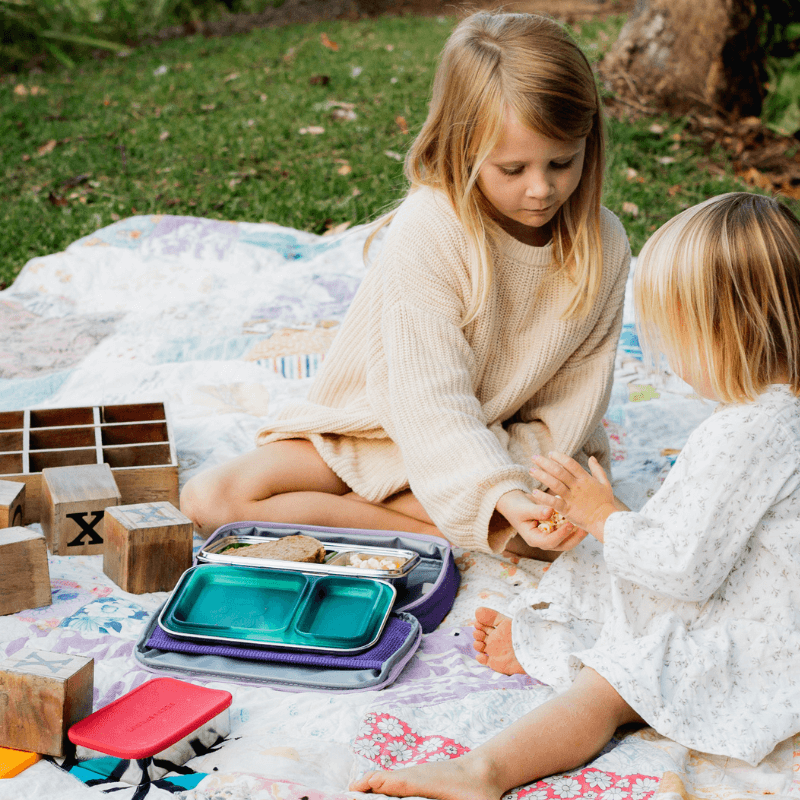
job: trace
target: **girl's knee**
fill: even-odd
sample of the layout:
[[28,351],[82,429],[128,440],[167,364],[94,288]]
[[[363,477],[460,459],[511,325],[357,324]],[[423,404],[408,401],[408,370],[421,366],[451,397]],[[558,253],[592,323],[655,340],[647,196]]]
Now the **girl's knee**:
[[210,528],[217,527],[217,518],[222,505],[218,486],[207,478],[206,474],[201,473],[189,479],[183,488],[180,495],[180,509],[194,524],[196,528],[202,532],[206,532]]
[[616,727],[631,723],[644,723],[645,721],[625,700],[607,679],[590,667],[584,666],[573,684],[573,690],[586,694],[592,697],[594,703],[602,705],[610,719],[615,721]]

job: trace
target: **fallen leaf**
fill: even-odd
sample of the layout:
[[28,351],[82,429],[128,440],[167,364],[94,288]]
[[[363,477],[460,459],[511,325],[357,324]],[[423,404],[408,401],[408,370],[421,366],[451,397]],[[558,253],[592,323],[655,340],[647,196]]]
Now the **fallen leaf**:
[[342,232],[348,229],[352,223],[349,220],[344,222],[336,225],[332,225],[329,227],[326,226],[326,231],[321,235],[325,236],[329,236],[337,234]]
[[201,105],[201,110],[208,112],[212,111],[216,109],[216,104],[214,103],[210,103],[212,104],[207,104]]
[[30,86],[30,93],[33,97],[41,94],[43,95],[47,93],[47,91],[45,88],[34,85]]
[[169,67],[162,64],[153,71],[153,76],[158,77],[165,74],[169,71]]
[[339,45],[330,39],[324,31],[320,36],[320,40],[323,46],[335,52],[339,50]]
[[325,133],[325,128],[321,126],[310,126],[299,129],[299,133],[303,135],[309,134],[310,135],[319,135]]
[[630,214],[634,217],[637,217],[639,213],[639,207],[634,203],[625,201],[622,207],[623,212]]
[[291,64],[295,57],[296,53],[296,47],[290,47],[287,51],[282,57],[282,60],[287,64]]
[[85,183],[92,177],[88,174],[80,174],[66,180],[61,184],[64,189],[73,188],[77,186],[81,185]]
[[664,165],[668,165],[676,162],[676,158],[669,156],[662,156],[657,159],[658,163]]
[[351,77],[355,78],[359,77],[362,72],[363,72],[363,68],[359,66],[355,66],[351,68]]
[[636,169],[628,167],[625,171],[627,181],[632,181],[637,178],[639,173]]
[[57,195],[50,191],[48,195],[48,200],[53,206],[60,207],[68,205],[67,199],[62,196]]
[[351,120],[357,119],[357,114],[352,109],[342,108],[334,108],[331,113],[332,119]]
[[659,135],[663,134],[666,130],[666,126],[656,123],[650,125],[648,130],[652,133]]
[[386,51],[391,52],[394,50],[394,45],[392,44],[387,44],[385,47]]
[[163,142],[164,141],[169,138],[170,134],[169,131],[164,131],[163,130],[159,136],[159,140]]
[[398,126],[402,134],[408,134],[409,132],[408,126],[406,121],[404,117],[400,115],[395,118],[395,122]]
[[104,107],[105,105],[106,107],[111,105],[111,100],[107,95],[104,98],[103,103]]
[[676,195],[682,190],[682,186],[678,184],[668,187],[668,196],[673,197]]
[[349,175],[352,171],[352,167],[346,163],[341,165],[337,169],[337,173],[342,176]]
[[330,82],[330,76],[322,74],[311,76],[309,80],[310,85],[318,85],[327,86]]
[[224,78],[224,82],[226,83],[234,80],[238,78],[239,74],[235,72],[232,72]]
[[399,161],[403,161],[405,156],[392,150],[384,150],[385,155],[394,160]]
[[21,96],[27,96],[29,92],[27,88],[24,84],[17,84],[14,88],[14,94]]
[[57,144],[57,140],[51,139],[37,149],[37,155],[41,156],[45,155],[53,151]]
[[751,167],[743,172],[738,173],[738,176],[748,183],[764,190],[771,190],[772,186],[772,182],[768,176],[762,173],[754,167]]
[[254,127],[256,123],[254,119],[248,119],[246,125],[247,123],[247,127]]
[[22,156],[22,160],[25,161],[30,161],[31,157],[29,154],[23,154]]

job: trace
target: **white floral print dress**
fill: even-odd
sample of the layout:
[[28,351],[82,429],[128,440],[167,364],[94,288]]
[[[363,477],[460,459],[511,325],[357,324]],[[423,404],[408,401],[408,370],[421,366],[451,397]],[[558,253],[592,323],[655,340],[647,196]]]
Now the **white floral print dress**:
[[755,765],[782,740],[800,731],[800,401],[786,385],[773,385],[753,403],[721,406],[693,432],[663,485],[639,512],[616,512],[607,519],[604,545],[589,536],[577,548],[560,556],[535,589],[517,598],[511,608],[513,644],[516,656],[528,674],[564,691],[584,664],[593,668],[659,733],[696,750],[738,758]]

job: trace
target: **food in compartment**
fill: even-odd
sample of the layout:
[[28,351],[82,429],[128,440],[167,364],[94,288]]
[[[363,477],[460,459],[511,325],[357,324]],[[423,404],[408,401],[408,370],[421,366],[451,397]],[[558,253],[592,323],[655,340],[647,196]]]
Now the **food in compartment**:
[[361,569],[371,569],[389,571],[396,571],[407,562],[405,558],[397,556],[377,555],[361,553],[350,553],[347,565]]
[[315,538],[301,534],[297,534],[276,540],[250,544],[238,542],[234,543],[223,549],[221,553],[228,553],[239,557],[258,558],[309,563],[322,563],[326,554],[323,544]]

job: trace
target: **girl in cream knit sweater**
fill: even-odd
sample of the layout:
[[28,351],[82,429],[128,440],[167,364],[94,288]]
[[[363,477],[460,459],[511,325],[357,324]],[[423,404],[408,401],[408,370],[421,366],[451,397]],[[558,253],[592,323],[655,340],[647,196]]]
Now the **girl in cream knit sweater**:
[[395,212],[381,220],[388,228],[379,253],[357,293],[306,401],[291,406],[259,431],[255,450],[192,478],[182,492],[181,506],[204,534],[230,521],[250,520],[437,533],[461,547],[485,551],[541,552],[572,549],[587,534],[567,523],[547,534],[537,528],[552,512],[529,495],[539,485],[529,474],[531,456],[557,449],[583,462],[593,455],[608,468],[610,446],[600,420],[608,403],[630,254],[625,233],[615,216],[600,206],[604,145],[601,109],[592,70],[580,50],[557,23],[534,15],[478,12],[459,24],[446,44],[435,79],[429,114],[405,161],[411,191]]

